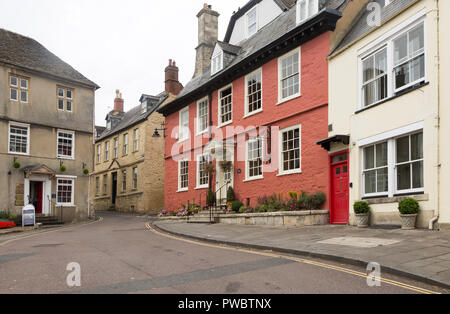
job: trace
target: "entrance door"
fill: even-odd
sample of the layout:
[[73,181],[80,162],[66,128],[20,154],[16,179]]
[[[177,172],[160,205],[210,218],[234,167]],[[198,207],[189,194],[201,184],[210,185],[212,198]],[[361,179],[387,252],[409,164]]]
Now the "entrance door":
[[348,152],[344,153],[338,154],[331,157],[331,197],[332,195],[331,204],[330,222],[333,224],[348,224],[349,220],[349,185]]
[[31,182],[30,183],[30,202],[35,208],[36,214],[42,214],[43,210],[43,182],[39,182],[33,181]]
[[112,174],[112,204],[114,205],[116,204],[117,192],[117,172]]

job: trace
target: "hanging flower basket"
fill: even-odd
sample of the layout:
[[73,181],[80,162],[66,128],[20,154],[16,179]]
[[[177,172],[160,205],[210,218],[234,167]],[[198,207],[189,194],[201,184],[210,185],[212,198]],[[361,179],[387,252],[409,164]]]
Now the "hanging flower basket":
[[67,166],[61,165],[59,169],[61,173],[62,172],[66,172],[67,168],[65,167]]
[[85,168],[83,171],[84,175],[88,175],[89,173],[89,169]]
[[212,162],[205,164],[204,168],[207,173],[209,174],[213,174],[215,172],[215,168]]
[[16,162],[13,163],[13,168],[18,169],[22,166],[21,165],[20,163],[16,161]]
[[224,171],[228,171],[232,169],[233,165],[234,164],[230,161],[222,161],[221,163],[220,161],[220,166]]

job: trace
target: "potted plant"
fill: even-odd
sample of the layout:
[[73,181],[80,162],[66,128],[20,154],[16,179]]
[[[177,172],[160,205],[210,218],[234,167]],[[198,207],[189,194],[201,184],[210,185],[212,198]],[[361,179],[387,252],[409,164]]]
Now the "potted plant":
[[400,215],[402,222],[402,229],[405,230],[412,230],[416,228],[416,224],[417,218],[420,208],[418,201],[412,198],[406,198],[399,203],[399,207],[398,207],[400,214]]
[[358,227],[361,228],[366,228],[369,226],[370,208],[369,203],[364,201],[354,202],[354,210]]

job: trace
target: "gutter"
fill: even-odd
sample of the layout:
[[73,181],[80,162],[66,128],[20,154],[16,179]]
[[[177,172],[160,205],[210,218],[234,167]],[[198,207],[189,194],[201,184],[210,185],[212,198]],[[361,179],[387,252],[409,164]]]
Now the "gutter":
[[440,95],[441,87],[440,62],[440,9],[439,0],[435,0],[435,5],[437,28],[437,54],[436,58],[437,64],[437,127],[437,166],[436,164],[437,172],[437,196],[436,203],[435,216],[430,220],[429,225],[429,230],[434,230],[434,224],[438,222],[440,217],[441,190],[441,151],[440,142],[441,136],[440,132],[441,106],[441,93]]

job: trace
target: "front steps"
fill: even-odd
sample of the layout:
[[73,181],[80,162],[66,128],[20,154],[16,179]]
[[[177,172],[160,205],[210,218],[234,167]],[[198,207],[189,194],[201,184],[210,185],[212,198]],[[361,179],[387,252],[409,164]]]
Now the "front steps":
[[50,216],[39,214],[37,214],[36,217],[36,224],[40,223],[41,224],[44,226],[57,225],[61,225],[65,223],[61,222],[59,218],[54,216]]
[[224,208],[218,207],[214,207],[216,208],[212,208],[212,210],[204,210],[194,215],[187,218],[187,223],[206,224],[212,224],[217,223],[217,215],[224,214],[225,212]]

